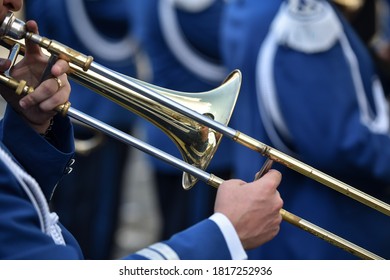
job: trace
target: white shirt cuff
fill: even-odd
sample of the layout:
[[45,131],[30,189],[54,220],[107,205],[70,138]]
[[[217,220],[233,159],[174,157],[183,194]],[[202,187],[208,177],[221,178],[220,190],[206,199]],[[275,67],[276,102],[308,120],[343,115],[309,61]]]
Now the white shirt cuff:
[[247,255],[241,243],[237,233],[229,219],[223,214],[221,213],[215,213],[208,219],[210,219],[215,222],[220,229],[224,237],[231,255],[233,261],[234,260],[243,260],[247,259]]

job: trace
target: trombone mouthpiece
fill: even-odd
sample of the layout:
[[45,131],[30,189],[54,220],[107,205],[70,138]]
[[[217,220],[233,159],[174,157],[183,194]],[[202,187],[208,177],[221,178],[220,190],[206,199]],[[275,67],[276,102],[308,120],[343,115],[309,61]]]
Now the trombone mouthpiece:
[[3,21],[0,27],[0,37],[7,36],[17,40],[24,38],[26,34],[26,31],[25,22],[15,17],[13,13],[9,12]]

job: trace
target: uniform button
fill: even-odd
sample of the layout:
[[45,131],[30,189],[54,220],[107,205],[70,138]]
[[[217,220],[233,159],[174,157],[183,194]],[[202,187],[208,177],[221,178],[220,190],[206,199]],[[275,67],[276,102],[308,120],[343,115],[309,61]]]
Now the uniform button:
[[68,167],[65,168],[64,173],[66,175],[70,174],[73,170],[73,168],[68,166]]
[[71,173],[73,170],[73,168],[71,166],[75,163],[75,159],[72,158],[68,163],[64,170],[64,174],[66,174],[66,175]]

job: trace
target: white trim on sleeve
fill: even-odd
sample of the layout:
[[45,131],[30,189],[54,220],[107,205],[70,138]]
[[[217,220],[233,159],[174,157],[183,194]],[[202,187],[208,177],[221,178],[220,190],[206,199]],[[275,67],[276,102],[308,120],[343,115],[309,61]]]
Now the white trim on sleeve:
[[230,253],[233,260],[243,260],[248,258],[246,253],[241,243],[237,233],[229,219],[223,214],[221,213],[214,213],[209,219],[215,222],[220,229],[224,237],[228,247]]

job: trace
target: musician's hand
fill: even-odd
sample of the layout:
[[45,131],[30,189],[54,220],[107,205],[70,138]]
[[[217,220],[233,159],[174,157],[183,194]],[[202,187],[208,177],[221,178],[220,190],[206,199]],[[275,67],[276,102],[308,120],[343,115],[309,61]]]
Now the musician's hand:
[[246,183],[240,180],[235,179],[226,181],[219,187],[215,205],[215,212],[223,213],[232,223],[236,230],[244,248],[251,249],[261,245],[275,237],[279,231],[279,228],[282,218],[279,212],[283,205],[283,202],[277,190],[281,180],[281,173],[275,170],[269,170],[262,178],[250,183]]
[[[55,108],[60,105],[68,101],[70,93],[70,85],[68,81],[66,73],[69,69],[69,64],[65,61],[60,59],[51,67],[51,76],[59,78],[59,82],[54,78],[50,78],[40,83],[43,73],[48,61],[48,57],[43,54],[39,46],[26,40],[26,52],[24,58],[12,68],[11,76],[18,80],[25,80],[27,84],[35,88],[34,92],[26,96],[18,96],[10,90],[2,87],[1,94],[10,105],[23,116],[38,133],[44,133],[49,126],[51,120],[56,113]],[[34,33],[38,33],[38,28],[35,21],[28,21],[26,24],[27,30]],[[0,70],[4,70],[9,63],[7,60],[0,64]]]

